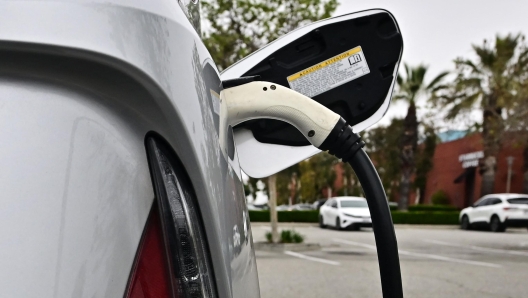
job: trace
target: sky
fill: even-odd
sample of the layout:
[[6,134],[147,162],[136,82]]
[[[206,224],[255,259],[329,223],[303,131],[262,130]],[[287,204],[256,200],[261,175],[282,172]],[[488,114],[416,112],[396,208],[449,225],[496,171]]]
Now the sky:
[[[420,1],[416,0],[342,0],[333,16],[374,8],[382,8],[391,12],[399,24],[404,40],[404,46],[403,61],[413,66],[422,63],[430,66],[426,78],[427,82],[444,70],[450,70],[454,68],[453,60],[458,57],[473,57],[471,44],[482,44],[484,39],[492,40],[497,33],[502,34],[521,32],[528,35],[528,0],[521,1],[509,0],[491,1],[487,0],[425,0]],[[404,103],[392,103],[387,114],[379,123],[388,124],[391,118],[396,116],[401,117],[405,115],[407,107]],[[420,109],[418,115],[425,113],[424,108]]]

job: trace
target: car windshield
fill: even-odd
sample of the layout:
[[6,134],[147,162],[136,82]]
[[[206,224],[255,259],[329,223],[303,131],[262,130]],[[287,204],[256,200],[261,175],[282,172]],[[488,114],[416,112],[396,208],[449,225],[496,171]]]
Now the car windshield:
[[366,201],[362,200],[341,200],[340,203],[341,208],[367,208],[368,206]]
[[507,199],[508,203],[513,204],[528,204],[528,197],[522,197],[520,198],[515,198]]

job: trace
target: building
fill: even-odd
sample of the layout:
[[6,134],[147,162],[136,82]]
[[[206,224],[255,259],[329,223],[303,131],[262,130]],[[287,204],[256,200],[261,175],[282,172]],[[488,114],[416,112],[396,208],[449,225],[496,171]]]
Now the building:
[[[478,171],[478,165],[479,159],[483,157],[483,153],[482,138],[481,134],[476,133],[452,141],[441,143],[437,145],[433,159],[433,169],[428,173],[427,182],[423,203],[427,204],[431,204],[431,197],[437,191],[442,190],[448,194],[451,204],[459,208],[463,208],[472,205],[481,195],[480,191],[482,182],[481,177]],[[508,159],[513,158],[511,165],[510,193],[523,193],[524,171],[523,147],[511,143],[503,146],[497,157],[497,167],[494,188],[494,193],[500,193],[507,192],[508,176]]]

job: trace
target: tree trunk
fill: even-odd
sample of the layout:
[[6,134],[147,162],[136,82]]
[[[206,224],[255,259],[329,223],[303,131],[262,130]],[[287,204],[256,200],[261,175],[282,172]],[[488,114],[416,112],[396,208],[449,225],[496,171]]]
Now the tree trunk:
[[276,208],[277,199],[276,186],[276,175],[273,175],[268,178],[269,198],[269,202],[268,202],[270,210],[271,234],[272,232],[272,243],[278,243],[279,241],[278,224],[278,216]]
[[480,196],[482,196],[493,193],[494,192],[495,172],[496,164],[496,160],[494,156],[487,156],[489,157],[485,157],[483,163],[482,161],[482,166],[483,170],[481,170],[482,181],[481,188],[481,192]]
[[524,166],[524,175],[523,192],[524,194],[528,194],[528,144],[526,144],[523,152]]
[[417,146],[418,136],[418,124],[416,114],[416,107],[414,101],[410,101],[408,111],[404,121],[404,126],[403,135],[401,139],[401,167],[402,173],[400,185],[400,191],[398,203],[398,210],[407,210],[408,208],[409,195],[412,175],[415,171],[415,154]]
[[482,196],[493,193],[496,173],[496,157],[500,149],[500,138],[502,130],[502,123],[500,117],[501,109],[495,107],[495,101],[492,96],[489,101],[491,106],[483,111],[483,130],[482,135],[483,137],[484,157],[479,164],[479,171],[482,177],[481,191],[480,196]]

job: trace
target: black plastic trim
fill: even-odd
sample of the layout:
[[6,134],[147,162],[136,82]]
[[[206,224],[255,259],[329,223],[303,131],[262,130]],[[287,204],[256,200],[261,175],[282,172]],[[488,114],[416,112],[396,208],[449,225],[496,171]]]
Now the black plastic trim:
[[196,297],[187,293],[182,293],[178,292],[179,268],[179,264],[172,252],[176,251],[181,246],[182,242],[178,240],[180,231],[176,231],[175,221],[178,220],[173,217],[167,193],[165,189],[161,170],[157,165],[158,161],[155,152],[156,149],[160,150],[167,159],[176,175],[182,189],[181,197],[184,197],[186,203],[191,205],[197,211],[193,213],[197,219],[195,228],[199,229],[199,234],[203,238],[201,242],[203,246],[205,261],[207,264],[209,278],[211,286],[212,297],[218,297],[216,282],[210,251],[201,214],[192,183],[184,168],[183,164],[167,142],[160,135],[150,132],[145,139],[145,143],[147,154],[150,173],[160,216],[167,260],[169,261],[169,271],[171,278],[173,297],[179,297],[183,294],[187,297]]

